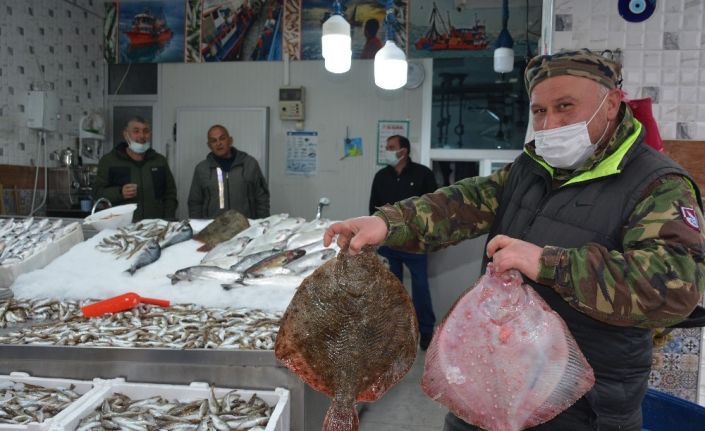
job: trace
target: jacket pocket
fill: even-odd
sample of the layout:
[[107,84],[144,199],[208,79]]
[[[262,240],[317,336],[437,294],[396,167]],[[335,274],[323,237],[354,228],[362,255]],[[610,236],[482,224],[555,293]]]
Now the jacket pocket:
[[121,187],[131,182],[131,177],[130,173],[131,171],[130,167],[122,167],[119,166],[115,167],[110,167],[108,171],[108,186],[119,186]]
[[163,198],[166,192],[166,172],[164,167],[151,167],[151,176],[153,185],[154,193],[154,197],[158,200]]

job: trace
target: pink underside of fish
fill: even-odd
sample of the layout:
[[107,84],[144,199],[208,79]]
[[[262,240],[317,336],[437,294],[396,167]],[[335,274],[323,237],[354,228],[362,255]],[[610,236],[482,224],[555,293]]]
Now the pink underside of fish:
[[[593,372],[561,318],[554,312],[530,286],[511,285],[513,297],[507,299],[503,305],[519,300],[524,305],[520,310],[504,311],[504,318],[492,320],[488,315],[487,299],[502,303],[507,288],[488,282],[483,290],[480,283],[458,300],[437,330],[426,356],[422,387],[428,396],[446,406],[456,415],[467,422],[491,431],[517,431],[546,422],[573,404],[594,385]],[[488,281],[484,276],[479,282]]]

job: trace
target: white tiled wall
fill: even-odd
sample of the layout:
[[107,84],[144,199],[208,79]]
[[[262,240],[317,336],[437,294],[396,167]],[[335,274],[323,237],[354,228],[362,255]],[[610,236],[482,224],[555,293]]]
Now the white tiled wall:
[[651,96],[654,101],[654,111],[663,139],[686,139],[705,140],[705,0],[668,0],[656,2],[656,10],[650,18],[640,23],[629,23],[619,16],[617,2],[613,0],[555,0],[554,9],[556,17],[553,41],[553,51],[586,47],[595,50],[614,49],[618,48],[623,51],[624,71],[624,82],[623,87],[631,98]]
[[[104,2],[100,0],[0,0],[0,164],[29,165],[38,158],[37,132],[26,128],[27,120],[25,110],[28,90],[54,90],[58,95],[60,119],[57,131],[47,136],[48,152],[74,145],[80,118],[84,113],[103,109],[104,64],[102,58],[102,34]],[[43,156],[37,162],[42,165]]]

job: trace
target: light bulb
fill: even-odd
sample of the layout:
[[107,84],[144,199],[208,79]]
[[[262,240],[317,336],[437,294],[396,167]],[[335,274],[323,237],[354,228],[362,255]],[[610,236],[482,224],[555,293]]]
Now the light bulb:
[[514,58],[514,52],[512,48],[502,47],[494,49],[494,71],[498,73],[508,73],[513,70]]
[[334,14],[323,23],[321,43],[322,55],[325,60],[325,69],[333,73],[342,73],[346,72],[350,69],[352,52],[351,47],[350,25],[342,15]]
[[374,61],[374,79],[377,86],[383,89],[392,90],[400,88],[406,84],[407,80],[407,61],[404,53],[392,40],[387,40],[384,46],[376,53]]

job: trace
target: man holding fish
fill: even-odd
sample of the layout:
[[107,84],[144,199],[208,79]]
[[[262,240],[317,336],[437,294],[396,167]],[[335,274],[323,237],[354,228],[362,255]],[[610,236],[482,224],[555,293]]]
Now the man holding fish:
[[[621,98],[621,65],[585,49],[534,57],[527,66],[524,76],[533,115],[534,138],[514,162],[489,176],[465,179],[431,193],[384,206],[372,216],[351,219],[332,225],[326,232],[323,243],[330,244],[336,234],[341,247],[349,243],[350,254],[356,254],[367,244],[383,244],[414,252],[435,250],[488,233],[487,259],[492,259],[497,273],[517,269],[536,292],[561,316],[593,369],[596,385],[582,398],[553,419],[533,429],[548,430],[613,430],[636,431],[641,429],[641,402],[647,387],[651,364],[652,328],[680,325],[694,310],[705,289],[705,240],[700,192],[689,174],[674,162],[646,145],[644,128]],[[444,430],[478,430],[449,412]]]

